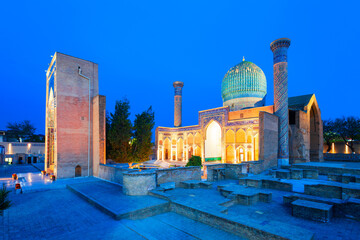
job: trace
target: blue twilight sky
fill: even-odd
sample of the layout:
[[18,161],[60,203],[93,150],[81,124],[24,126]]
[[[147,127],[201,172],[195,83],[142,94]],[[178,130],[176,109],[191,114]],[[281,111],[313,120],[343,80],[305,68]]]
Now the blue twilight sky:
[[173,81],[183,81],[183,125],[197,124],[198,111],[222,106],[221,91],[221,79],[231,67],[242,61],[242,56],[258,65],[265,73],[268,85],[267,105],[273,104],[273,86],[272,53],[269,48],[270,42],[281,37],[289,37],[292,41],[289,51],[289,97],[316,92],[323,119],[352,115],[360,116],[359,98],[360,80],[359,74],[360,38],[359,1],[223,1],[64,1],[3,1],[0,6],[0,129],[5,129],[6,123],[27,119],[34,123],[39,133],[44,133],[45,115],[45,73],[52,54],[56,51],[95,62],[99,64],[100,93],[107,96],[107,111],[113,111],[115,101],[126,97],[130,100],[132,117],[152,105],[155,112],[156,126],[173,126]]

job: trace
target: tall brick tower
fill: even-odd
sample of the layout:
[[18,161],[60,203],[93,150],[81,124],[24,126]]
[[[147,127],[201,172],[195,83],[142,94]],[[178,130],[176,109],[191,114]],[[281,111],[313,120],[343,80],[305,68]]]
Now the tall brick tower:
[[175,90],[174,101],[174,126],[176,127],[180,127],[182,123],[182,88],[184,85],[184,83],[180,81],[177,81],[173,83],[173,85]]
[[286,38],[281,38],[274,41],[270,44],[270,48],[273,53],[273,59],[274,81],[274,108],[275,114],[279,119],[279,135],[278,142],[279,140],[278,161],[278,166],[285,165],[289,164],[289,146],[288,123],[288,70],[287,55],[287,51],[290,45],[290,39]]
[[106,97],[99,95],[98,80],[98,64],[57,52],[56,52],[51,62],[46,74],[46,85],[47,89],[46,108],[46,138],[45,161],[45,170],[48,172],[53,172],[57,178],[69,178],[81,176],[98,176],[99,166],[100,163],[106,163],[105,152],[105,113]]

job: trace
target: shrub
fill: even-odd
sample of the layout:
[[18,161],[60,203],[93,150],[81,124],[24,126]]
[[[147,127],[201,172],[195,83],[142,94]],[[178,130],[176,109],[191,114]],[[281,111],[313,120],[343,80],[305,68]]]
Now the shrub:
[[7,190],[6,186],[4,183],[3,186],[0,190],[0,209],[1,213],[5,210],[9,208],[11,206],[11,202],[12,201],[8,200],[8,196],[11,191]]
[[199,156],[192,156],[189,160],[187,164],[186,163],[186,167],[191,166],[202,166],[201,157]]

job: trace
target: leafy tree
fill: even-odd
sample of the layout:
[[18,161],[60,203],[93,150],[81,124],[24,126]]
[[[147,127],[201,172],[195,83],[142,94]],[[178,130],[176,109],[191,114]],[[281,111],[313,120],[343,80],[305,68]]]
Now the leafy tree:
[[129,110],[130,106],[129,102],[126,98],[121,101],[117,101],[115,106],[115,110],[114,114],[110,113],[110,118],[111,122],[110,127],[108,133],[108,138],[111,148],[109,152],[109,156],[113,160],[117,162],[132,162],[131,147],[130,143],[132,135],[132,124],[129,118],[130,114]]
[[11,202],[12,201],[8,200],[8,196],[11,191],[7,190],[6,186],[4,183],[2,187],[0,190],[0,211],[2,216],[3,211],[7,209],[11,206]]
[[110,112],[106,112],[106,159],[107,159],[111,158],[112,148],[109,137],[109,134],[111,126],[111,117],[109,113]]
[[202,166],[201,157],[199,156],[192,156],[189,160],[187,164],[186,163],[186,167],[191,166]]
[[351,150],[353,154],[355,152],[354,149],[353,144],[354,140],[360,140],[360,118],[351,116],[346,118],[345,117],[336,119],[334,122],[334,130]]
[[327,145],[327,149],[326,152],[330,152],[331,148],[331,144],[337,140],[339,139],[339,135],[335,132],[335,128],[334,121],[330,120],[324,120],[323,123],[323,135],[324,141],[325,141]]
[[31,141],[32,139],[36,139],[35,136],[36,136],[35,133],[36,128],[34,126],[29,120],[25,120],[21,122],[7,123],[6,129],[7,128],[8,129],[7,134],[9,138],[15,138],[20,141],[21,138],[24,141]]
[[152,141],[151,143],[152,130],[155,124],[154,114],[151,105],[148,110],[141,113],[142,114],[137,114],[134,123],[134,132],[132,144],[132,148],[133,158],[135,162],[142,162],[148,160],[149,156],[152,152]]

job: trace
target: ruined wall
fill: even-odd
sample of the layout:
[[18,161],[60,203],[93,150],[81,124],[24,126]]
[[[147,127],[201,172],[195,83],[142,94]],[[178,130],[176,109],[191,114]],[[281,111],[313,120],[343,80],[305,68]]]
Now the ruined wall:
[[99,170],[98,177],[102,179],[121,184],[123,184],[123,173],[128,171],[130,170],[126,168],[122,168],[114,166],[101,164],[99,166]]
[[308,116],[306,112],[300,111],[296,111],[296,124],[290,125],[289,142],[289,164],[304,162],[310,162],[310,129]]
[[94,145],[93,154],[93,175],[98,177],[99,173],[99,167],[100,163],[102,164],[106,164],[106,97],[98,95],[93,98],[93,141]]
[[[92,166],[88,164],[92,162],[92,133],[92,115],[93,107],[90,105],[90,117],[89,114],[89,104],[92,104],[92,98],[98,94],[98,65],[92,62],[73,57],[60,53],[56,53],[56,135],[55,165],[54,172],[58,178],[69,178],[75,176],[75,167],[79,165],[81,168],[81,176],[85,176],[92,175]],[[79,65],[81,67],[82,73],[91,79],[90,86],[90,103],[89,100],[89,81],[79,75],[78,70]],[[88,149],[88,136],[90,133],[90,149]],[[89,117],[90,119],[90,130],[89,127]],[[88,160],[88,152],[90,160]]]
[[259,160],[264,160],[256,164],[257,168],[255,173],[257,173],[271,167],[277,166],[278,148],[278,117],[272,114],[265,112],[260,112],[259,117]]
[[157,184],[160,184],[168,182],[175,182],[176,185],[179,185],[180,182],[190,180],[201,180],[201,167],[199,166],[194,166],[192,167],[181,167],[177,168],[161,169],[156,170],[157,178]]
[[208,165],[206,166],[207,176],[207,181],[214,181],[214,175],[213,177],[214,171],[212,170],[217,169],[224,169],[224,178],[227,179],[239,179],[247,175],[247,164],[243,163],[241,164],[218,164]]

